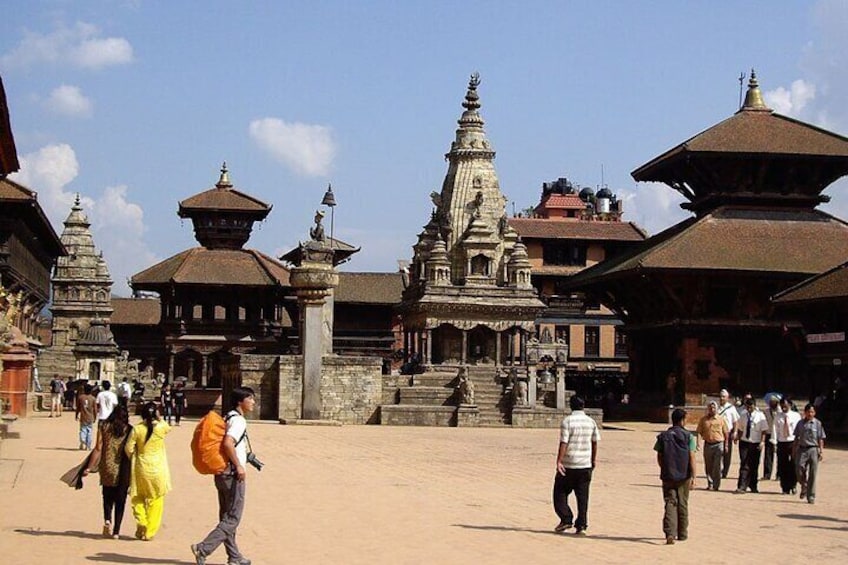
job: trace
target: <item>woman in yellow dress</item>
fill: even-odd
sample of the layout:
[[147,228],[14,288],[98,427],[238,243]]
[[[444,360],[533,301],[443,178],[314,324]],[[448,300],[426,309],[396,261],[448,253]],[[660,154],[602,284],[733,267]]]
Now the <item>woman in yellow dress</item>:
[[142,409],[142,422],[134,426],[125,447],[126,453],[133,461],[130,489],[132,511],[137,524],[136,537],[146,541],[151,540],[157,533],[161,524],[165,494],[171,490],[171,482],[165,447],[165,437],[170,430],[170,426],[159,419],[156,403],[147,402]]

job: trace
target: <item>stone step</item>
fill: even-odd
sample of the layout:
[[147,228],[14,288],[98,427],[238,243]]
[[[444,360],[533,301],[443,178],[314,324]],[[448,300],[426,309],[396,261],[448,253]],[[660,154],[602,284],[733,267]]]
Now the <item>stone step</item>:
[[452,388],[421,386],[414,386],[410,387],[399,387],[398,392],[398,404],[427,405],[446,405],[455,396],[455,392]]
[[456,406],[435,406],[413,405],[396,404],[381,406],[381,425],[412,426],[434,426],[447,427],[456,425]]

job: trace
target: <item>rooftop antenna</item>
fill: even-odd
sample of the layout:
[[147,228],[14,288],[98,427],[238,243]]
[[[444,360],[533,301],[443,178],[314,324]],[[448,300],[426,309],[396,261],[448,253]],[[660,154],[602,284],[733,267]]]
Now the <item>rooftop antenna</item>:
[[737,109],[741,108],[742,106],[743,95],[744,81],[747,77],[746,72],[741,72],[738,78],[739,84],[739,92]]

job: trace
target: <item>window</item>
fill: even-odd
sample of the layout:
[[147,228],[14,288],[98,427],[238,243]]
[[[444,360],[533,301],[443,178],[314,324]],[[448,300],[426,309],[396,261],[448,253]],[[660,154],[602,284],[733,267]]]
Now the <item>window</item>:
[[627,347],[627,336],[620,328],[616,327],[615,332],[615,344],[614,355],[617,357],[622,357],[627,356],[628,352]]
[[585,326],[585,341],[584,356],[589,357],[599,357],[599,344],[600,330],[599,326]]
[[587,249],[585,243],[575,242],[565,242],[563,243],[543,245],[543,263],[547,265],[570,266],[585,266]]
[[569,344],[570,331],[570,327],[567,325],[556,325],[555,328],[555,339],[557,342],[561,341],[565,343],[565,344]]

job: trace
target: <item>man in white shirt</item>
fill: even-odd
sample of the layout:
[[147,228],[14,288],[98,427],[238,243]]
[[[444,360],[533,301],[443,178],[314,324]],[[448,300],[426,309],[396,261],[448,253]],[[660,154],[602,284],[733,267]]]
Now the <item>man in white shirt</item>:
[[222,449],[229,464],[226,470],[214,477],[219,503],[219,522],[201,543],[190,545],[197,565],[205,565],[207,557],[223,543],[228,557],[227,565],[250,565],[251,561],[242,555],[236,542],[237,529],[240,523],[245,503],[245,466],[247,462],[249,441],[247,435],[247,424],[244,414],[251,412],[255,405],[255,393],[250,387],[235,387],[231,394],[231,405],[236,408],[226,415],[227,427]]
[[118,401],[116,394],[111,389],[111,382],[105,379],[102,383],[102,390],[97,396],[95,402],[97,409],[97,419],[99,424],[106,420],[111,414]]
[[124,377],[122,381],[117,385],[117,396],[119,401],[125,408],[128,404],[132,391],[127,377]]
[[[589,490],[593,471],[596,464],[597,442],[601,439],[597,424],[584,411],[585,402],[579,396],[572,396],[569,402],[572,413],[562,420],[553,493],[553,507],[561,522],[554,529],[558,532],[563,532],[574,525],[576,535],[585,535],[588,526],[587,517]],[[573,491],[577,500],[577,518],[574,522],[574,515],[568,504],[568,496]]]
[[743,413],[737,424],[737,432],[735,441],[739,442],[740,470],[735,494],[744,494],[749,487],[752,493],[758,493],[758,471],[762,451],[768,429],[765,415],[756,408],[754,398],[746,398]]
[[721,477],[726,478],[731,464],[732,452],[732,439],[735,434],[736,424],[739,418],[739,414],[734,405],[730,401],[730,397],[729,392],[725,389],[720,390],[720,405],[717,413],[724,418],[727,425],[727,428],[730,432],[722,457],[722,464]]
[[792,455],[795,436],[794,431],[797,424],[802,418],[800,414],[792,409],[790,399],[784,396],[780,401],[780,412],[775,415],[773,436],[777,443],[777,471],[783,494],[795,494],[797,481],[795,465]]

